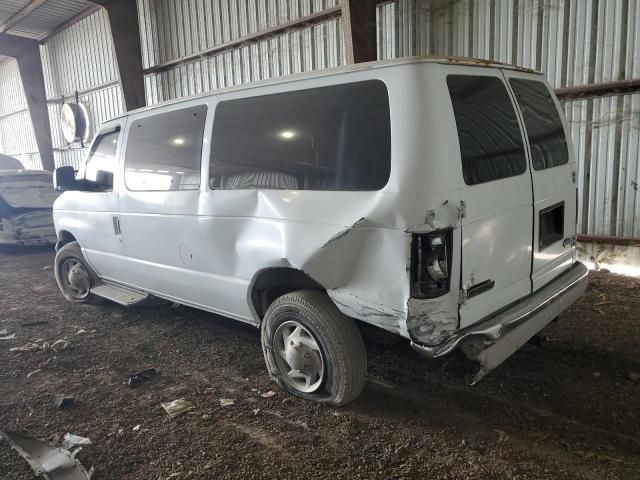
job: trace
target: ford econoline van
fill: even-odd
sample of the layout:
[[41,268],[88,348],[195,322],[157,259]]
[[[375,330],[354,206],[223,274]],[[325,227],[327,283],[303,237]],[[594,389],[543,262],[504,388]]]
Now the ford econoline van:
[[427,357],[438,357],[458,349],[480,365],[475,381],[496,367],[574,302],[585,291],[587,270],[576,258],[576,161],[558,101],[541,73],[472,59],[424,58],[355,65],[240,86],[137,110],[105,123],[96,134],[82,169],[58,168],[55,176],[57,188],[65,191],[55,203],[54,214],[58,240],[55,273],[61,292],[71,302],[85,303],[105,299],[132,306],[154,296],[259,326],[267,369],[283,388],[301,397],[340,406],[358,397],[365,383],[366,355],[359,325],[370,324],[403,337]]

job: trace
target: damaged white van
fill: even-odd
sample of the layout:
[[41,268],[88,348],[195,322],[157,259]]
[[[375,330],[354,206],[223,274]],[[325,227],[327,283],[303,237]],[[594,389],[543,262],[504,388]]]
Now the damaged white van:
[[363,389],[366,371],[366,354],[358,325],[370,324],[406,338],[416,350],[434,358],[459,348],[481,366],[476,380],[492,370],[576,300],[585,291],[587,269],[576,261],[576,164],[559,103],[541,74],[500,64],[447,58],[406,60],[357,65],[242,86],[134,111],[105,123],[94,139],[85,166],[77,173],[69,166],[56,170],[56,188],[67,191],[54,203],[54,218],[58,238],[55,274],[63,295],[72,302],[90,302],[102,297],[129,306],[154,296],[227,316],[259,327],[268,371],[283,388],[301,397],[340,406],[356,398]]

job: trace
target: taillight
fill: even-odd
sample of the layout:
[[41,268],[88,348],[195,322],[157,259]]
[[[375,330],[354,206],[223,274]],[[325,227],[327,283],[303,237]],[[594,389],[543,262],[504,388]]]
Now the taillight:
[[452,229],[448,229],[424,234],[414,234],[412,238],[411,253],[411,296],[415,298],[433,298],[441,296],[449,292],[450,288],[451,255],[452,237]]

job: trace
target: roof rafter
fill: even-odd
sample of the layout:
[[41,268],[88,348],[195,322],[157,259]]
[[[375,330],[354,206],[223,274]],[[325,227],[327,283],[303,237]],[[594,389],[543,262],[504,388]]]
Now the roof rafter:
[[12,16],[0,26],[0,33],[3,33],[7,31],[12,27],[19,23],[26,17],[43,4],[49,0],[33,0],[30,2]]

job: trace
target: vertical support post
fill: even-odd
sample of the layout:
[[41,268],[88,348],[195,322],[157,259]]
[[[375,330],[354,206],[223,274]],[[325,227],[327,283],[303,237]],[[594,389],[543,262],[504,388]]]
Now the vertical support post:
[[51,126],[48,111],[44,78],[39,46],[36,41],[2,33],[0,33],[0,53],[15,58],[17,62],[20,75],[25,94],[38,149],[43,169],[53,171],[55,167],[51,134]]
[[107,11],[120,79],[125,105],[127,111],[146,106],[146,101],[141,51],[141,46],[137,5],[136,0],[114,0],[107,2],[95,2],[103,5]]
[[377,60],[376,5],[376,0],[341,0],[343,24],[347,63],[359,63]]

